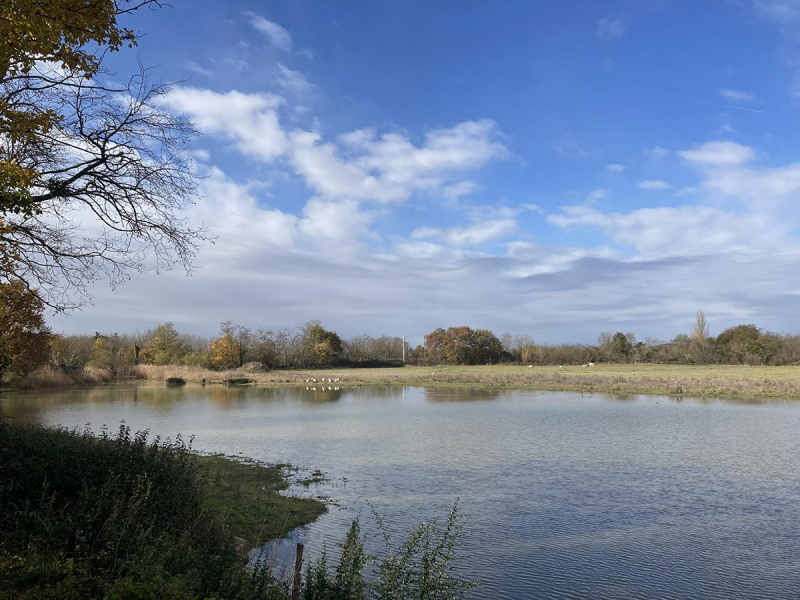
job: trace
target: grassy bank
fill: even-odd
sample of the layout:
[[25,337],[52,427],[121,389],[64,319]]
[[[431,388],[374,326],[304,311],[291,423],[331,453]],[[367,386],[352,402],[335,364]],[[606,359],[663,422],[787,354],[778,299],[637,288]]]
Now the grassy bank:
[[326,511],[324,504],[316,500],[290,497],[280,493],[289,487],[284,467],[277,465],[265,465],[241,459],[216,455],[197,457],[199,470],[203,477],[205,506],[234,535],[247,541],[251,548],[265,541],[282,537],[292,530],[313,521]]
[[[239,371],[221,372],[189,367],[161,367],[144,365],[139,368],[147,379],[164,380],[169,377],[180,377],[190,382],[225,383],[230,379],[244,376],[252,380],[255,385],[272,386],[298,385],[305,386],[322,385],[320,379],[325,378],[325,385],[349,386],[368,385],[409,385],[429,387],[473,387],[497,389],[518,389],[617,393],[736,398],[756,400],[761,399],[800,399],[800,367],[735,366],[721,365],[708,366],[666,365],[598,364],[594,367],[568,366],[538,366],[531,368],[516,365],[412,367],[381,369],[317,369],[243,374]],[[317,383],[308,383],[306,379],[318,379]],[[340,379],[335,383],[327,383],[328,379]]]
[[198,458],[183,441],[148,441],[146,434],[133,434],[124,426],[114,435],[5,424],[0,421],[0,599],[70,599],[74,598],[151,599],[224,598],[234,600],[256,600],[285,598],[285,587],[265,569],[248,570],[242,550],[250,544],[286,534],[292,528],[310,522],[325,510],[322,503],[312,500],[287,498],[277,493],[287,485],[281,469],[233,461],[218,456]]

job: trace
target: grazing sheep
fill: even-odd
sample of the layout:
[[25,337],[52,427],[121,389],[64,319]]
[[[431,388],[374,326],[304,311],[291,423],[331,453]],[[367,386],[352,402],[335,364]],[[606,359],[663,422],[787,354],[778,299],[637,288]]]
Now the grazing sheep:
[[589,364],[584,364],[583,363],[582,368],[585,368],[589,366]]
[[558,368],[560,369],[563,368],[563,365],[558,365],[557,369]]
[[527,365],[527,368],[533,368],[533,365]]
[[588,365],[590,367],[594,367],[595,365],[595,363],[591,362],[589,362]]

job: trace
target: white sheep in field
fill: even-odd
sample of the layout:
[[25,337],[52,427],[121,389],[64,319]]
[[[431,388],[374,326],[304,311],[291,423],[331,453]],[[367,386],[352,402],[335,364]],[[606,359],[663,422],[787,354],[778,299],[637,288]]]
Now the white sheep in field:
[[589,362],[588,365],[590,367],[594,367],[595,365],[595,363],[591,362]]
[[527,365],[527,368],[533,368],[533,365]]
[[584,364],[583,363],[582,368],[586,368],[590,365],[588,364]]
[[557,369],[558,368],[560,369],[563,368],[563,365],[558,365]]

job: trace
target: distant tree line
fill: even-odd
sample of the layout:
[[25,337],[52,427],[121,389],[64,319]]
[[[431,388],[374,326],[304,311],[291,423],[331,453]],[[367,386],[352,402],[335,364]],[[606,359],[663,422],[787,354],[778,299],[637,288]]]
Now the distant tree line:
[[539,344],[531,336],[506,333],[498,338],[492,331],[464,326],[437,329],[425,335],[423,344],[412,347],[399,336],[374,337],[366,335],[345,339],[315,320],[297,327],[274,330],[254,329],[228,321],[221,323],[218,335],[211,339],[180,332],[172,323],[164,323],[139,334],[56,335],[48,329],[43,318],[44,303],[20,282],[0,285],[0,378],[20,378],[45,364],[67,373],[87,368],[104,369],[115,375],[127,374],[132,367],[143,364],[189,366],[221,370],[231,369],[262,370],[331,367],[401,366],[404,362],[411,365],[481,365],[503,363],[534,365],[571,365],[591,362],[688,364],[800,365],[800,335],[779,334],[765,331],[753,324],[736,325],[712,337],[703,311],[698,311],[694,328],[667,341],[646,338],[640,342],[632,332],[601,332],[596,344]]

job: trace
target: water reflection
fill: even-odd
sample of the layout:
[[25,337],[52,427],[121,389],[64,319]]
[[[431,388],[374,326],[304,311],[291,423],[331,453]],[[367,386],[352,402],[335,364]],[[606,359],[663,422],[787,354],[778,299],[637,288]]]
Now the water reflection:
[[754,404],[681,398],[449,388],[355,387],[264,388],[218,386],[169,388],[160,384],[114,386],[74,391],[7,395],[0,400],[0,408],[15,420],[72,426],[115,427],[123,418],[135,429],[147,428],[161,436],[194,435],[197,448],[323,470],[330,482],[310,492],[328,495],[339,503],[316,523],[294,534],[313,556],[325,545],[333,552],[355,513],[364,512],[370,551],[380,552],[380,541],[371,528],[369,500],[396,538],[419,521],[443,515],[458,496],[470,531],[463,550],[466,573],[487,581],[471,598],[795,598],[800,585],[800,563],[796,553],[800,530],[800,403]]

